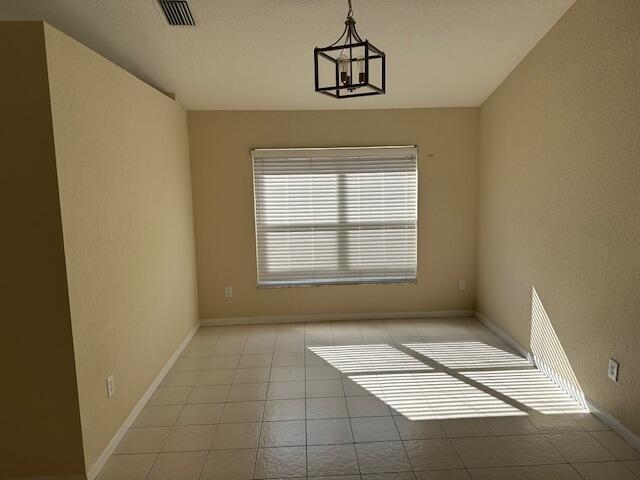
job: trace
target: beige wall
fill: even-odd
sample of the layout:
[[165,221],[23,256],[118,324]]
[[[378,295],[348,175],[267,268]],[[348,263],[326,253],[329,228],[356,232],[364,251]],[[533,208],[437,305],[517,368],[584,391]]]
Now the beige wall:
[[[208,318],[304,314],[440,310],[473,308],[474,302],[476,219],[476,179],[475,172],[477,145],[478,108],[453,109],[377,110],[361,111],[281,111],[277,112],[237,111],[213,111],[189,112],[189,125],[198,269],[198,282],[201,318]],[[418,284],[354,285],[269,289],[256,289],[255,242],[250,152],[251,148],[397,145],[417,144],[419,148],[419,201]],[[233,298],[225,299],[223,293],[224,286],[233,286]],[[458,279],[467,279],[467,290],[458,291]]]
[[[46,25],[45,31],[65,248],[83,438],[86,464],[90,468],[165,363],[198,320],[197,308],[194,241],[186,113],[179,104],[60,32]],[[110,373],[114,373],[116,394],[107,400],[105,380]]]
[[[580,383],[586,395],[640,434],[640,291],[640,44],[640,3],[636,0],[579,0],[493,94],[481,108],[481,156],[479,172],[479,241],[478,306],[481,311],[525,346],[530,341],[532,288],[534,286]],[[620,379],[617,385],[606,378],[607,362],[609,355],[621,361]]]
[[0,237],[0,298],[2,325],[0,345],[0,478],[34,475],[67,475],[82,474],[84,469],[70,318],[57,181],[43,29],[42,23],[4,23],[0,24],[0,92],[0,144],[2,148],[2,172],[0,176],[0,215],[3,233]]

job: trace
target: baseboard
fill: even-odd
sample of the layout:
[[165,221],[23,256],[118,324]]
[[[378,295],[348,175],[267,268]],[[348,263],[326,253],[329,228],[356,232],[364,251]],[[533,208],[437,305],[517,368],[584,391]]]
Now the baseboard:
[[519,353],[533,364],[533,355],[508,334],[494,323],[488,318],[476,310],[473,315],[473,316],[486,326],[490,330],[503,340],[506,343],[516,350]]
[[94,480],[97,476],[110,456],[113,452],[122,438],[136,419],[156,389],[170,370],[182,352],[184,350],[200,327],[198,323],[186,336],[176,350],[167,361],[156,377],[136,404],[131,411],[129,415],[120,427],[107,446],[87,473],[87,480]]
[[328,321],[351,320],[372,320],[405,319],[433,318],[444,317],[466,317],[473,316],[474,312],[471,310],[443,310],[441,311],[423,311],[401,312],[365,313],[312,314],[263,316],[217,318],[201,319],[201,325],[206,326],[220,326],[241,325],[262,324],[285,323],[302,323]]
[[[585,397],[588,409],[594,416],[604,424],[623,438],[636,449],[640,451],[640,437],[625,426],[617,419],[586,396]],[[503,340],[515,349],[534,364],[535,359],[533,355],[503,330],[485,316],[476,310],[474,316]],[[543,372],[561,388],[565,389],[554,377],[547,372]]]

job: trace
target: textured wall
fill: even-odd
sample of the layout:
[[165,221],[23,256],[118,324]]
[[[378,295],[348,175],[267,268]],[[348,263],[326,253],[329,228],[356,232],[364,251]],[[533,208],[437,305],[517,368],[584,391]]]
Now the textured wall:
[[[197,309],[194,240],[186,112],[177,103],[53,28],[46,26],[45,30],[63,226],[83,437],[87,469],[91,466],[168,359],[198,320]],[[109,373],[114,373],[116,395],[107,400],[105,381]]]
[[[434,310],[473,308],[474,303],[476,216],[476,179],[475,172],[477,145],[478,108],[456,109],[377,110],[370,111],[189,112],[189,129],[196,228],[200,314],[202,318],[269,315]],[[418,284],[354,285],[265,289],[256,289],[255,239],[250,148],[394,145],[417,144],[419,148],[419,195]],[[224,286],[233,286],[233,298],[225,299],[223,293]],[[458,291],[458,281],[467,278],[467,291]]]
[[0,298],[2,325],[0,340],[0,372],[2,380],[0,399],[0,478],[36,475],[81,475],[84,471],[79,413],[60,213],[43,28],[42,23],[0,23],[0,89],[3,93],[0,102],[0,144],[2,148],[2,172],[0,176],[0,215],[3,233],[0,237]]
[[[496,91],[481,108],[481,150],[479,176],[478,308],[525,346],[530,342],[532,287],[536,291],[585,394],[640,434],[640,323],[637,316],[640,309],[640,133],[640,3],[636,0],[578,0]],[[607,380],[607,360],[610,355],[621,361],[620,380],[617,384]]]

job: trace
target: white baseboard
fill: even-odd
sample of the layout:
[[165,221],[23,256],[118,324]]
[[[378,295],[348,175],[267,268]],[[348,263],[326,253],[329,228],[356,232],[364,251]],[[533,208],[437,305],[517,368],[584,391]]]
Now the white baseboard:
[[129,428],[136,419],[156,389],[170,370],[182,352],[186,347],[200,327],[198,323],[187,335],[175,351],[167,361],[156,377],[133,408],[130,413],[96,461],[88,471],[87,476],[87,480],[94,480]]
[[[623,438],[636,449],[640,451],[640,436],[631,431],[612,415],[585,396],[588,409],[595,417]],[[527,350],[503,330],[485,316],[476,310],[474,316],[497,335],[520,353],[531,362],[535,364],[535,359],[532,353]],[[549,375],[548,371],[544,373],[561,388],[565,389],[565,387],[557,382],[554,375]]]
[[284,315],[267,316],[235,317],[201,319],[201,325],[206,326],[220,326],[281,323],[303,323],[312,322],[348,320],[372,320],[405,319],[433,318],[444,317],[469,317],[474,315],[473,310],[444,310],[442,311],[423,311],[401,312],[365,313],[318,314]]
[[640,436],[639,436],[630,430],[608,412],[599,406],[587,397],[587,404],[590,412],[604,424],[623,438],[637,450],[640,451]]
[[477,311],[475,311],[473,316],[486,326],[490,330],[494,333],[513,348],[519,353],[533,364],[533,357],[531,353],[521,345],[514,339],[484,315]]

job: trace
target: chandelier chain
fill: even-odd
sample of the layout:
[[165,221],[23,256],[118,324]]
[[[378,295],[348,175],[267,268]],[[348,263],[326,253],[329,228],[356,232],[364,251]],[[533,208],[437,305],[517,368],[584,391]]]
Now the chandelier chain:
[[348,11],[347,18],[352,18],[353,14],[352,4],[352,0],[348,0]]

